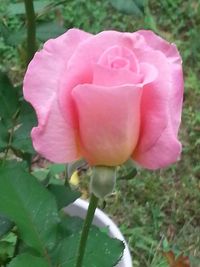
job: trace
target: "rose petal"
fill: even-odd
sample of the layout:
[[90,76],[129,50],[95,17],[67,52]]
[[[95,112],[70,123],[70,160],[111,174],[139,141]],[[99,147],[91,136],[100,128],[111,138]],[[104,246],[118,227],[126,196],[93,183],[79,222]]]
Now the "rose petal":
[[151,64],[147,63],[143,63],[145,62],[141,63],[140,64],[140,75],[143,79],[142,80],[142,84],[145,85],[146,85],[152,82],[156,79],[157,79],[158,73],[157,69]]
[[103,66],[111,67],[111,66],[113,62],[116,58],[119,59],[119,58],[122,59],[126,60],[128,63],[128,68],[133,72],[138,73],[139,69],[139,65],[137,59],[134,54],[133,51],[125,47],[117,45],[110,47],[103,52],[98,61],[98,65],[99,64]]
[[57,101],[52,101],[51,106],[48,113],[48,117],[45,122],[45,126],[40,124],[38,127],[33,128],[31,134],[33,142],[34,147],[37,152],[49,160],[53,162],[64,163],[78,159],[79,155],[79,152],[77,148],[76,136],[77,134],[74,129],[68,126],[61,113]]
[[[63,112],[65,115],[65,119],[68,123],[74,127],[77,127],[75,119],[69,111],[74,109],[73,103],[71,100],[71,92],[76,85],[87,83],[93,83],[93,72],[94,66],[99,60],[104,52],[111,47],[116,46],[122,46],[128,49],[132,49],[135,47],[140,47],[146,44],[143,37],[137,33],[122,33],[115,31],[104,31],[93,36],[80,44],[80,45],[70,59],[67,71],[66,79],[62,79],[60,86],[59,93],[59,102]],[[71,112],[74,114],[76,112]]]
[[[141,106],[141,129],[139,141],[136,149],[134,152],[133,157],[141,166],[151,169],[157,169],[168,165],[177,160],[180,152],[180,145],[177,139],[177,133],[174,129],[174,122],[171,112],[172,105],[174,104],[172,97],[175,89],[180,95],[182,94],[182,90],[175,88],[177,86],[173,82],[171,71],[171,66],[165,56],[162,52],[151,50],[153,51],[137,51],[137,55],[140,62],[145,62],[154,66],[158,72],[157,78],[150,83],[144,85]],[[179,120],[180,122],[180,110],[178,110]],[[178,114],[172,114],[175,116]]]
[[169,124],[157,140],[155,144],[152,144],[152,147],[151,147],[143,153],[141,154],[136,154],[134,158],[141,165],[149,169],[155,170],[159,168],[163,168],[179,160],[182,146],[181,145],[181,144],[174,135],[172,127],[171,128]]
[[142,92],[141,86],[131,85],[130,86],[106,87],[88,84],[80,85],[75,88],[72,93],[77,109],[79,121],[79,129],[81,145],[81,152],[91,165],[100,165],[115,166],[124,163],[130,156],[138,140],[140,121],[140,100]]
[[182,62],[180,55],[177,49],[175,44],[172,43],[172,44],[167,41],[163,39],[152,31],[148,30],[140,30],[136,32],[141,35],[144,39],[146,42],[147,46],[153,50],[158,50],[162,52],[167,57],[169,61],[174,62],[181,64]]
[[26,100],[30,102],[36,111],[38,119],[38,127],[33,129],[32,135],[33,139],[33,143],[36,150],[48,159],[57,162],[65,162],[73,160],[78,157],[78,152],[76,142],[76,135],[75,130],[64,121],[62,112],[58,104],[57,96],[59,87],[60,79],[63,78],[63,72],[66,71],[67,65],[70,57],[81,41],[86,39],[91,35],[79,30],[73,29],[55,39],[47,41],[41,51],[36,53],[33,59],[29,65],[24,80],[24,96]]
[[183,90],[184,88],[183,81],[182,60],[180,55],[175,44],[172,43],[172,44],[166,41],[154,33],[155,32],[145,30],[141,30],[137,32],[146,40],[146,42],[151,49],[160,51],[166,56],[168,61],[169,61],[171,73],[171,81],[172,79],[173,88],[171,91],[171,103],[170,110],[172,118],[172,125],[175,133],[178,133],[179,128],[182,109],[183,95]]
[[110,86],[114,86],[132,84],[136,84],[141,82],[143,77],[142,76],[142,75],[134,73],[132,71],[125,69],[112,69],[96,64],[93,69],[93,84],[97,85]]

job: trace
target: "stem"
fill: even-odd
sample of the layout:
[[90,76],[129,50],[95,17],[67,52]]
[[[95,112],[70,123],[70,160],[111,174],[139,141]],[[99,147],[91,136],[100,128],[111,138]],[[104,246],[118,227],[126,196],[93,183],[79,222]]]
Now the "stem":
[[65,181],[64,179],[64,185],[68,188],[70,188],[69,180],[68,173],[68,163],[65,168],[65,172],[64,177]]
[[90,200],[88,209],[87,213],[83,227],[80,240],[78,251],[77,259],[75,267],[82,267],[84,256],[86,245],[90,228],[94,217],[95,211],[97,207],[98,202],[98,198],[93,194],[92,193]]
[[33,0],[24,0],[26,13],[27,21],[27,66],[29,62],[30,62],[34,55],[37,49],[36,46],[36,31],[35,14],[34,9]]

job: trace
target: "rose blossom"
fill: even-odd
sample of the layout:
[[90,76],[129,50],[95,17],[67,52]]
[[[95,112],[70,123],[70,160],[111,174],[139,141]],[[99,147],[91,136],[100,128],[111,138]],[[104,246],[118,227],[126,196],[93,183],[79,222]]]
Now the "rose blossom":
[[36,151],[51,161],[59,163],[71,162],[83,156],[92,165],[102,165],[113,166],[122,164],[130,157],[141,166],[150,169],[155,169],[164,167],[174,162],[180,157],[181,145],[177,138],[178,129],[180,124],[183,92],[183,80],[181,58],[175,45],[169,43],[150,31],[142,30],[132,33],[123,33],[115,31],[106,31],[93,35],[77,29],[71,29],[59,37],[46,42],[43,49],[36,53],[27,70],[24,81],[24,98],[30,102],[36,111],[38,119],[38,126],[32,129],[32,138],[34,147]]

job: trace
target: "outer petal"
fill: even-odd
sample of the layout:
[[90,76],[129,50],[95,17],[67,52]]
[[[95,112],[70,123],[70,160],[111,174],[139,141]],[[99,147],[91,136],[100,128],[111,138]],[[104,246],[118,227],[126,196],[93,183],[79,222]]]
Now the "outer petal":
[[140,121],[140,101],[142,92],[142,88],[140,86],[132,85],[128,85],[112,87],[106,87],[86,84],[84,85],[80,85],[75,88],[72,93],[77,109],[79,121],[79,127],[81,146],[83,156],[93,165],[102,165],[115,166],[124,163],[130,156],[137,142],[139,133]]
[[179,160],[180,155],[181,151],[181,143],[178,141],[176,136],[174,135],[172,127],[169,124],[163,131],[161,135],[157,140],[155,144],[152,144],[152,147],[148,148],[150,149],[144,152],[146,153],[139,153],[134,155],[134,159],[142,166],[146,168],[154,170],[159,168],[163,168]]
[[72,161],[79,157],[76,140],[76,132],[72,128],[68,126],[61,113],[57,101],[52,101],[50,108],[48,112],[48,118],[46,118],[44,125],[41,124],[37,127],[33,128],[31,134],[34,148],[38,153],[42,155],[49,160],[55,162],[60,163],[64,163]]
[[152,49],[161,51],[167,57],[169,61],[181,63],[182,61],[179,53],[177,49],[175,44],[172,43],[172,44],[167,41],[163,39],[152,31],[148,30],[140,30],[136,32],[141,35],[144,39],[146,42],[147,46]]
[[36,53],[33,59],[29,65],[24,80],[24,96],[26,100],[30,102],[35,109],[38,117],[38,127],[34,128],[32,132],[33,144],[37,151],[48,159],[55,162],[65,162],[73,160],[78,157],[78,151],[76,143],[76,134],[73,128],[68,125],[64,119],[58,103],[58,91],[60,80],[65,79],[66,71],[69,60],[74,51],[81,42],[89,37],[90,35],[80,30],[72,29],[61,36],[55,39],[47,41],[41,51]]
[[[180,144],[177,138],[177,131],[173,128],[178,128],[180,120],[180,110],[178,110],[179,120],[175,125],[172,115],[173,96],[174,90],[177,90],[179,96],[182,97],[182,88],[176,88],[176,84],[174,84],[171,71],[171,65],[163,53],[159,51],[155,51],[136,51],[140,62],[151,64],[157,69],[158,73],[157,78],[153,81],[145,85],[144,86],[141,107],[141,127],[140,138],[136,149],[134,152],[133,157],[141,166],[151,169],[155,169],[164,167],[174,162],[178,159],[180,152]],[[178,116],[176,113],[174,116]]]
[[143,30],[136,32],[139,33],[146,41],[146,42],[151,49],[161,51],[166,57],[170,65],[171,74],[171,78],[173,86],[171,93],[170,107],[170,111],[172,118],[172,126],[174,130],[175,133],[177,133],[179,128],[181,115],[182,106],[183,98],[183,86],[184,88],[183,81],[182,60],[180,55],[177,49],[175,44],[172,43],[172,44],[166,41],[154,33],[155,32],[144,30]]

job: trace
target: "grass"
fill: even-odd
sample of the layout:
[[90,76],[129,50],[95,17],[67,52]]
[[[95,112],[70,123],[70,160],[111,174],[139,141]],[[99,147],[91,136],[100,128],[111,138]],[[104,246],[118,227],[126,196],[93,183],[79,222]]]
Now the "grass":
[[[88,1],[74,0],[60,8],[38,18],[38,23],[51,20],[57,20],[64,28],[77,27],[93,33],[108,29],[114,29],[124,31],[134,31],[140,28],[152,28],[165,38],[176,43],[182,55],[185,77],[185,96],[180,137],[183,147],[181,161],[167,169],[153,172],[140,169],[136,177],[131,180],[118,182],[116,192],[107,201],[106,211],[115,219],[126,237],[132,254],[134,267],[168,267],[162,255],[160,250],[168,248],[190,256],[192,267],[200,267],[200,104],[199,74],[200,70],[200,40],[199,36],[200,28],[200,1],[196,0],[186,1],[182,0],[150,1],[149,5],[151,11],[143,18],[137,18],[117,12],[107,1],[87,0]],[[23,63],[23,42],[14,47],[6,43],[5,39],[1,37],[0,48],[2,62],[1,67],[9,71],[10,75],[15,82],[21,80],[24,68]],[[9,29],[17,31],[24,23],[24,16],[4,16],[6,1],[2,0],[0,18]]]

